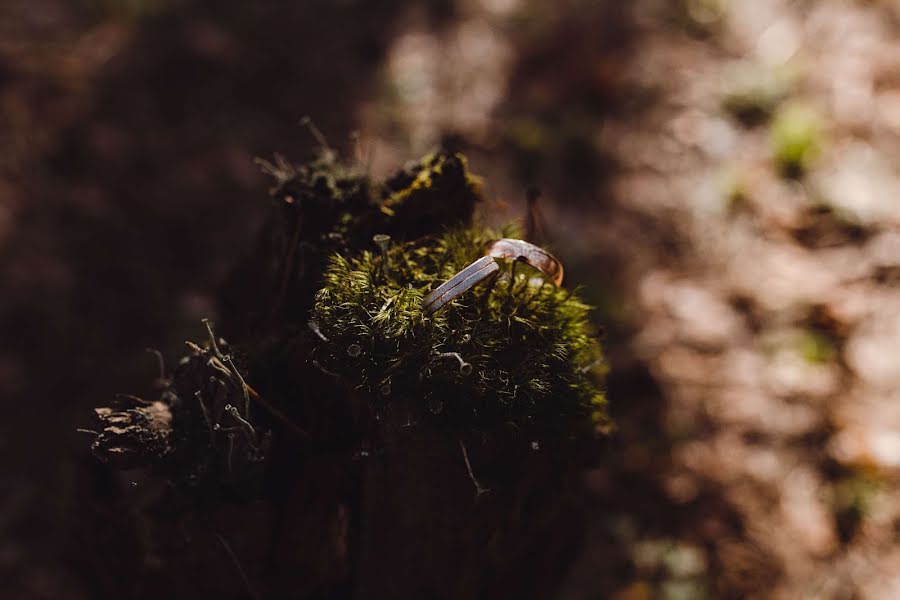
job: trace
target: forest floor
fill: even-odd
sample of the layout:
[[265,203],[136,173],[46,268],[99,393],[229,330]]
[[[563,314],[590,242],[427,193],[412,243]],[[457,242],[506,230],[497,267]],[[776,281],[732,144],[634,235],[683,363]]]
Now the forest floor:
[[586,476],[600,500],[587,551],[572,573],[565,598],[588,598],[597,590],[617,589],[617,597],[893,598],[900,596],[900,369],[900,288],[900,173],[893,159],[900,150],[900,4],[888,2],[758,0],[751,2],[642,2],[586,12],[540,9],[515,13],[509,2],[481,3],[436,37],[413,31],[395,43],[388,64],[398,94],[392,112],[383,98],[373,99],[368,114],[372,139],[385,139],[389,116],[410,115],[400,140],[429,139],[434,129],[455,130],[514,177],[499,193],[520,201],[523,182],[544,184],[550,242],[566,260],[571,277],[603,312],[611,364],[610,397],[620,427],[604,465]]
[[[566,265],[569,285],[582,285],[606,331],[610,399],[618,427],[597,467],[585,474],[593,508],[584,550],[564,582],[563,598],[900,598],[900,369],[900,172],[892,158],[900,154],[900,4],[890,0],[711,0],[547,3],[512,0],[433,2],[427,10],[392,1],[364,20],[348,19],[356,4],[314,14],[279,2],[250,13],[209,3],[138,2],[116,12],[103,3],[13,0],[0,7],[0,137],[8,141],[0,156],[0,306],[5,338],[0,349],[0,397],[14,399],[0,430],[5,460],[0,511],[0,582],[27,598],[84,597],[67,538],[80,532],[69,520],[88,443],[74,431],[90,406],[153,376],[148,344],[177,357],[182,340],[197,335],[199,319],[215,313],[215,284],[248,248],[265,210],[265,184],[251,158],[279,151],[301,158],[311,145],[300,128],[284,133],[304,113],[313,115],[337,147],[350,148],[349,131],[358,129],[379,174],[425,151],[449,134],[459,138],[494,202],[484,216],[497,220],[521,214],[525,185],[540,184],[547,240]],[[41,452],[19,452],[40,430]],[[340,72],[302,57],[325,54]]]

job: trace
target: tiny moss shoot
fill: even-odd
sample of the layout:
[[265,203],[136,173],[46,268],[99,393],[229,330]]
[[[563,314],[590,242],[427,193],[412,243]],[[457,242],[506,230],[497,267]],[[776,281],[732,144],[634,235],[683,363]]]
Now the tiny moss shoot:
[[784,107],[776,113],[771,130],[771,142],[775,161],[783,175],[787,177],[800,177],[806,173],[814,160],[820,155],[823,144],[823,134],[820,116],[812,108],[799,104],[795,104]]
[[590,332],[589,308],[570,291],[553,286],[527,265],[508,261],[496,279],[465,294],[431,317],[422,312],[423,298],[435,287],[484,254],[486,243],[503,235],[479,228],[464,228],[409,243],[394,243],[350,256],[334,255],[326,269],[323,288],[318,292],[312,313],[316,345],[313,358],[321,368],[368,394],[379,415],[400,409],[397,421],[424,420],[464,432],[518,431],[530,442],[551,443],[580,437],[607,425],[606,400],[595,384],[602,364],[601,348]]
[[814,329],[810,329],[801,333],[798,340],[800,352],[806,361],[812,364],[823,364],[833,361],[837,353],[835,338],[826,332]]

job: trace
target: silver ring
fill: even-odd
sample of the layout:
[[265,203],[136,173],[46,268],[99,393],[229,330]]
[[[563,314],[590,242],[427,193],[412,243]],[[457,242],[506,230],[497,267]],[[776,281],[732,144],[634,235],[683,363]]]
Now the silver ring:
[[423,311],[427,314],[434,314],[447,304],[473,287],[494,275],[500,268],[496,260],[498,258],[510,259],[523,262],[542,272],[557,287],[561,285],[563,278],[563,266],[553,255],[539,247],[522,240],[503,238],[490,243],[487,248],[487,255],[472,263],[430,293],[423,302]]
[[424,300],[423,309],[426,314],[433,314],[448,303],[481,282],[493,275],[500,267],[492,256],[484,256],[468,266],[430,293]]

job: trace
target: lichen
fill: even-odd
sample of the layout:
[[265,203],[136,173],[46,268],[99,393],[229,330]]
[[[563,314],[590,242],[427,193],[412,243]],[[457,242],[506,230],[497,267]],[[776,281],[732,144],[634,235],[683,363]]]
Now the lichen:
[[278,159],[274,164],[263,161],[264,169],[273,175],[278,183],[273,194],[285,211],[288,223],[287,231],[293,231],[295,213],[302,213],[311,223],[303,233],[305,242],[316,241],[333,247],[336,241],[352,247],[367,242],[375,232],[386,233],[401,239],[410,239],[439,231],[443,227],[469,222],[481,195],[481,179],[469,172],[465,157],[459,153],[435,152],[416,161],[383,182],[374,181],[359,165],[343,165],[328,152],[309,164],[293,165]]
[[174,446],[171,409],[165,402],[157,401],[115,408],[105,407],[95,409],[95,415],[102,428],[97,433],[92,446],[92,452],[102,462],[111,463],[121,468],[129,468],[147,461],[163,459],[173,452]]
[[475,206],[480,200],[482,183],[480,178],[470,173],[464,155],[441,152],[427,155],[396,176],[386,181],[384,185],[386,196],[381,204],[381,211],[392,219],[395,229],[431,233],[454,223],[467,223],[471,218]]
[[376,412],[410,424],[422,423],[490,434],[503,430],[520,432],[526,440],[544,445],[581,437],[607,425],[606,400],[595,382],[603,367],[601,348],[590,331],[589,308],[576,294],[541,279],[538,272],[521,263],[507,262],[493,281],[467,293],[431,317],[422,311],[422,299],[436,286],[482,255],[489,240],[509,234],[472,227],[454,229],[442,235],[349,255],[333,255],[311,313],[316,333],[313,363],[367,394]]

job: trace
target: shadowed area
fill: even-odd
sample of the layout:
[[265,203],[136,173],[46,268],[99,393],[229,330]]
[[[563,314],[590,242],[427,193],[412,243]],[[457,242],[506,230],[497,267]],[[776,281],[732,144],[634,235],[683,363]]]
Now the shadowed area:
[[[900,500],[896,351],[900,345],[896,283],[900,259],[897,153],[900,148],[900,13],[894,1],[708,0],[552,3],[524,0],[457,0],[428,2],[75,2],[11,0],[0,9],[0,134],[8,141],[0,153],[0,394],[4,398],[0,578],[20,598],[92,597],[117,590],[116,574],[103,572],[84,549],[98,542],[71,519],[91,490],[139,484],[120,506],[138,506],[157,491],[131,472],[117,481],[86,454],[91,436],[77,433],[90,409],[121,391],[152,393],[156,362],[143,348],[156,346],[171,360],[184,353],[182,341],[203,336],[200,318],[218,316],[217,288],[251,249],[267,209],[267,181],[252,161],[279,152],[298,162],[309,157],[317,142],[298,122],[307,113],[341,154],[381,176],[442,143],[465,152],[472,170],[486,178],[482,219],[495,224],[517,217],[564,262],[568,287],[580,286],[595,310],[610,368],[606,389],[616,427],[593,466],[582,473],[584,530],[559,532],[573,547],[547,547],[560,598],[860,597],[894,599],[898,592]],[[331,490],[284,492],[327,504]],[[322,524],[306,523],[311,537],[328,538]],[[540,187],[538,203],[526,203],[528,186]],[[308,472],[328,470],[312,461]],[[348,136],[361,131],[359,148]]]

